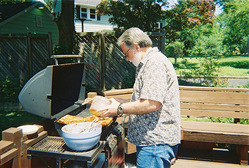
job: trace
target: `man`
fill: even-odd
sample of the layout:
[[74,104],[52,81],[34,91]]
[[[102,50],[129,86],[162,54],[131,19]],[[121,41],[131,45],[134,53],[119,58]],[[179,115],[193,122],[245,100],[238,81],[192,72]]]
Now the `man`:
[[136,145],[137,151],[137,167],[146,168],[167,168],[171,166],[171,160],[174,159],[180,142],[180,110],[179,87],[176,73],[171,62],[156,48],[152,48],[152,41],[144,32],[137,28],[130,28],[123,33],[118,40],[118,45],[120,45],[122,50],[125,54],[127,61],[131,61],[136,67],[136,77],[133,89],[132,97],[130,102],[125,102],[121,100],[110,99],[111,104],[105,108],[101,109],[102,113],[100,117],[120,116],[123,114],[129,115],[128,130],[127,140]]

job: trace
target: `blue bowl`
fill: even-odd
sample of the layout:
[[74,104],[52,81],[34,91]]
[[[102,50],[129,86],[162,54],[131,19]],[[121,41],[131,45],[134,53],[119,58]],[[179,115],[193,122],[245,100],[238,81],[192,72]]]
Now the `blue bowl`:
[[66,145],[71,149],[77,151],[83,151],[88,150],[94,147],[98,142],[100,138],[102,130],[102,126],[100,124],[94,123],[93,123],[91,127],[88,127],[88,129],[84,130],[91,122],[83,122],[79,123],[75,123],[66,125],[61,128],[62,132],[62,136]]

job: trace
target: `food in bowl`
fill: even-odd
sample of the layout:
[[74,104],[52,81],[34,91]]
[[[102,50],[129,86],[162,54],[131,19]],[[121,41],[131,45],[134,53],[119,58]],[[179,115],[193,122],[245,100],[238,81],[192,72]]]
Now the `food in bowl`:
[[66,125],[62,127],[62,136],[66,145],[71,149],[77,151],[83,151],[91,149],[97,144],[100,138],[102,130],[102,128],[101,124],[97,123],[86,122],[82,122],[80,123],[75,123]]

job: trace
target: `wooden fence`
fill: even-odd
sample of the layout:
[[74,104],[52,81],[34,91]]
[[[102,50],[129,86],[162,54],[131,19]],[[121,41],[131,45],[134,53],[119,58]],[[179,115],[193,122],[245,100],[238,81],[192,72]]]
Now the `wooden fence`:
[[[120,48],[117,44],[117,40],[120,35],[113,32],[97,32],[93,33],[83,33],[79,34],[78,39],[80,48],[80,52],[83,56],[84,61],[86,64],[86,80],[87,88],[92,91],[101,91],[108,90],[113,88],[117,89],[124,88],[128,88],[132,87],[135,76],[135,68],[132,63],[126,61],[125,57],[123,53]],[[148,33],[153,42],[153,46],[158,48],[164,53],[165,35],[162,33]]]
[[52,53],[52,41],[51,34],[17,34],[13,35],[9,34],[8,35],[0,34],[0,80],[4,80],[7,77],[11,79],[20,79],[20,83],[25,83],[28,79],[38,72],[46,67],[51,62],[49,58]]
[[[131,63],[126,61],[125,57],[117,43],[117,39],[121,35],[114,32],[94,32],[92,33],[85,33],[77,34],[77,38],[80,49],[80,54],[84,56],[82,61],[86,63],[86,83],[88,91],[102,91],[111,89],[128,88],[132,87],[135,73],[135,68]],[[28,79],[43,69],[48,65],[52,63],[50,57],[52,54],[52,44],[51,35],[24,34],[26,35],[0,35],[0,80],[5,79],[7,75],[11,79],[19,79],[23,85]],[[152,40],[154,46],[158,47],[164,53],[165,35],[162,33],[148,33]]]

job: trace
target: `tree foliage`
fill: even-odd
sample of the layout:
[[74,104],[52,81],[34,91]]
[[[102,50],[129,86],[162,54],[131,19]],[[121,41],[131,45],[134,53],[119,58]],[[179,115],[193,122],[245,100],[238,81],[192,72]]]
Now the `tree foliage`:
[[1,0],[0,3],[0,5],[13,4],[26,2],[30,2],[33,0]]
[[167,2],[160,0],[162,1],[150,0],[120,0],[116,1],[108,0],[103,0],[97,7],[99,13],[102,14],[106,14],[110,16],[109,22],[112,24],[117,26],[117,31],[121,31],[127,29],[131,27],[138,27],[144,31],[150,31],[148,32],[156,31],[155,26],[157,22],[162,20],[163,18],[163,14],[162,7],[166,7],[167,6]]
[[219,16],[217,21],[220,23],[221,29],[224,29],[225,33],[224,34],[224,43],[228,48],[229,54],[242,54],[246,53],[246,48],[247,42],[249,39],[249,0],[229,0],[231,1],[227,2],[223,8],[224,12]]
[[197,56],[218,56],[218,57],[222,56],[225,52],[226,51],[224,46],[223,43],[223,35],[222,29],[220,29],[218,24],[216,23],[213,24],[215,25],[208,24],[195,28],[199,30],[196,30],[198,38],[196,39],[195,44],[190,51],[189,50],[190,55]]
[[164,28],[166,31],[166,39],[168,39],[168,43],[175,42],[173,41],[179,40],[183,42],[185,46],[184,51],[185,55],[188,55],[187,51],[192,48],[196,39],[196,35],[195,37],[196,32],[192,32],[195,28],[209,23],[213,24],[214,20],[213,21],[214,16],[215,6],[213,0],[189,0],[183,1],[179,0],[177,4],[175,5],[173,9],[169,10],[168,9],[165,13],[166,24]]

